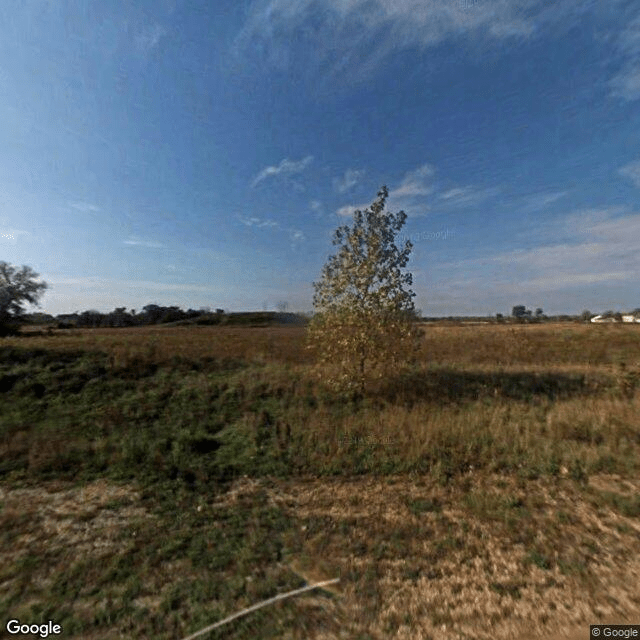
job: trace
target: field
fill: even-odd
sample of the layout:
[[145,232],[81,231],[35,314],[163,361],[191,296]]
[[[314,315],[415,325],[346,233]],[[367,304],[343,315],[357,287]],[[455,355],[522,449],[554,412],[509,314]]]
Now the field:
[[61,623],[64,637],[181,639],[254,603],[319,580],[340,577],[340,583],[259,609],[202,638],[380,638],[427,639],[588,638],[588,625],[607,620],[640,622],[640,328],[632,325],[565,324],[424,326],[421,365],[400,378],[373,383],[363,396],[334,393],[314,377],[302,327],[189,326],[37,331],[0,342],[0,619]]

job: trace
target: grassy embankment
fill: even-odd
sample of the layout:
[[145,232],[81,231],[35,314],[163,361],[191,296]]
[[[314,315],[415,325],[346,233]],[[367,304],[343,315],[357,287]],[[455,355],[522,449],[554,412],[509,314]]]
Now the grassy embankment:
[[[489,610],[480,613],[485,623],[508,630],[514,616],[542,625],[554,611],[515,613],[534,593],[555,593],[563,579],[598,593],[597,570],[616,544],[637,545],[640,498],[633,491],[597,489],[588,480],[604,473],[632,479],[640,469],[640,332],[629,326],[523,326],[427,327],[422,366],[401,379],[378,382],[363,398],[342,396],[322,388],[310,376],[302,328],[171,327],[85,330],[7,339],[0,342],[0,476],[5,493],[0,518],[4,554],[0,576],[0,617],[54,618],[77,636],[177,638],[261,599],[301,585],[315,566],[323,577],[343,576],[343,597],[363,608],[346,616],[343,601],[321,599],[287,603],[254,614],[209,637],[311,637],[319,628],[348,630],[346,637],[385,637],[407,626],[407,634],[448,624],[460,628],[479,613],[463,612],[471,577],[451,587],[451,598],[425,609],[428,593],[406,610],[382,602],[387,580],[419,589],[423,579],[441,592],[451,580],[446,564],[487,562],[489,532],[520,551],[515,567],[477,583]],[[47,496],[37,488],[49,480],[83,483],[84,493],[59,494],[67,508],[46,506]],[[591,509],[612,514],[611,538],[588,531]],[[85,559],[69,554],[68,544],[88,544],[91,539],[103,540]],[[404,487],[393,507],[376,497],[392,482]],[[325,478],[314,491],[319,503],[306,502],[303,478]],[[112,493],[105,481],[134,483],[141,493]],[[327,486],[347,502],[320,509]],[[363,477],[355,490],[335,477]],[[383,509],[396,513],[391,528]]]

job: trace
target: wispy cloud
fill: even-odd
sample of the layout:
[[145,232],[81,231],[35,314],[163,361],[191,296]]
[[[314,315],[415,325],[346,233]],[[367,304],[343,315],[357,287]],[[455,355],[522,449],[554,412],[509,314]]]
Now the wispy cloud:
[[69,205],[72,208],[78,211],[85,213],[95,213],[100,211],[100,208],[96,205],[84,202],[70,202]]
[[333,179],[334,189],[340,193],[343,193],[354,187],[362,178],[365,174],[365,170],[347,169],[342,177]]
[[395,198],[403,198],[429,195],[433,190],[431,182],[435,171],[432,165],[425,164],[406,174],[398,187],[389,192],[389,196]]
[[167,35],[167,29],[156,23],[149,23],[138,28],[133,37],[134,46],[137,54],[146,59],[161,40],[161,38]]
[[243,218],[239,217],[238,220],[244,225],[248,227],[261,228],[273,228],[289,234],[292,248],[296,248],[298,244],[306,240],[306,237],[302,231],[295,228],[283,227],[279,222],[269,219],[262,219],[257,217]]
[[313,156],[310,155],[298,161],[292,161],[285,158],[277,165],[273,166],[269,166],[262,170],[254,179],[251,184],[252,188],[267,178],[275,177],[281,175],[288,176],[301,173],[313,160]]
[[449,206],[467,206],[479,203],[500,192],[498,187],[482,188],[477,188],[470,185],[452,188],[439,194],[438,199],[443,202],[439,203]]
[[611,91],[613,95],[630,101],[640,99],[640,14],[622,31],[618,37],[616,50],[624,61],[620,69],[610,82]]
[[440,194],[439,197],[440,199],[447,200],[454,199],[464,195],[468,188],[452,188],[447,191]]
[[165,245],[157,242],[138,239],[126,239],[123,243],[127,245],[133,246],[137,246],[149,248],[165,248]]
[[341,217],[345,217],[352,216],[355,211],[359,210],[363,211],[369,207],[371,203],[362,203],[364,204],[342,206],[336,210],[336,215]]
[[[406,173],[397,187],[389,191],[389,199],[386,207],[391,210],[412,210],[413,215],[421,215],[430,208],[425,204],[425,198],[434,192],[432,183],[435,170],[433,166],[427,163],[420,166],[413,170]],[[336,215],[340,217],[347,217],[352,215],[355,210],[365,210],[373,203],[342,206],[336,210]]]
[[149,281],[129,280],[120,280],[96,277],[60,278],[54,277],[46,280],[52,282],[55,286],[62,285],[65,287],[75,287],[88,290],[95,290],[98,286],[107,287],[116,287],[128,289],[132,289],[136,293],[142,291],[155,291],[159,292],[174,291],[204,292],[208,293],[222,291],[224,289],[185,283],[180,284]]
[[271,220],[264,220],[257,217],[246,218],[238,217],[241,223],[248,227],[255,227],[259,228],[268,227],[277,227],[279,226],[278,222]]
[[612,94],[630,101],[640,98],[640,64],[637,65],[629,64],[611,80]]
[[512,38],[526,38],[534,34],[540,21],[547,19],[543,4],[535,0],[483,0],[472,5],[455,0],[431,0],[427,2],[414,0],[256,0],[249,9],[247,21],[235,42],[235,53],[248,55],[268,65],[282,69],[298,65],[316,74],[320,67],[334,77],[347,74],[353,78],[362,78],[377,68],[384,59],[399,49],[432,47],[452,37],[502,40]]
[[[631,163],[630,163],[619,169],[619,173],[625,177],[630,179],[636,186],[640,187],[640,161],[636,161]],[[639,74],[639,80],[640,78],[640,72]]]
[[[389,191],[388,209],[394,211],[403,210],[414,218],[424,216],[434,208],[471,206],[479,203],[499,193],[500,187],[492,187],[482,188],[469,185],[458,187],[453,187],[441,192],[437,191],[434,179],[436,171],[433,165],[426,163],[406,173],[401,180],[399,185]],[[342,217],[350,216],[357,209],[363,210],[368,207],[370,203],[357,205],[347,205],[337,209],[336,214]],[[541,194],[535,204],[532,199],[528,206],[541,206],[562,196],[563,194]]]
[[521,212],[531,212],[540,210],[564,197],[569,193],[566,191],[562,191],[560,192],[548,192],[536,194],[527,197],[524,204],[520,209]]
[[452,276],[446,279],[446,286],[469,292],[486,290],[488,286],[505,294],[522,295],[562,290],[570,287],[634,281],[640,268],[640,254],[637,248],[637,239],[640,235],[640,214],[630,214],[612,218],[613,209],[596,211],[577,212],[565,217],[561,224],[567,231],[572,231],[573,238],[567,242],[543,245],[524,250],[515,250],[475,259],[460,261],[439,266]]

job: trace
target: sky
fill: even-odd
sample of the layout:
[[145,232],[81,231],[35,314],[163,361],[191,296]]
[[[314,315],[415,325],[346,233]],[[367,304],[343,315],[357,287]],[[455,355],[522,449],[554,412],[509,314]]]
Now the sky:
[[0,4],[0,261],[30,266],[51,286],[42,299],[41,310],[53,314],[154,304],[235,311],[273,309],[285,302],[289,311],[312,311],[313,285],[334,248],[330,240],[337,226],[351,224],[353,211],[372,204],[382,184],[389,188],[388,210],[409,216],[396,243],[414,243],[407,269],[412,273],[416,307],[426,316],[509,314],[518,303],[553,314],[640,308],[640,3],[634,1],[548,0],[111,0],[8,0]]

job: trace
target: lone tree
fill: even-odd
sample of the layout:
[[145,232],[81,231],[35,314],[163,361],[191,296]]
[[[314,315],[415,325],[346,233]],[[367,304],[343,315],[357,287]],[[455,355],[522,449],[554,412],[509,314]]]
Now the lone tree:
[[35,281],[40,276],[27,266],[18,269],[6,262],[0,260],[0,335],[6,335],[17,332],[24,315],[24,303],[37,305],[40,297],[48,287],[47,283]]
[[526,307],[523,305],[517,305],[512,308],[512,316],[517,319],[524,318],[526,314]]
[[412,275],[401,271],[407,264],[412,245],[408,240],[400,251],[393,240],[406,221],[406,215],[402,210],[397,214],[384,212],[388,191],[384,185],[373,204],[363,212],[359,210],[355,211],[353,225],[340,227],[334,232],[333,245],[340,246],[338,253],[330,257],[323,269],[320,282],[314,283],[315,294],[313,301],[315,313],[308,327],[308,345],[317,355],[324,374],[333,369],[324,379],[342,389],[358,389],[363,392],[367,380],[396,372],[415,359],[420,333],[415,325],[416,313],[412,298],[416,294],[406,287],[412,286]]

